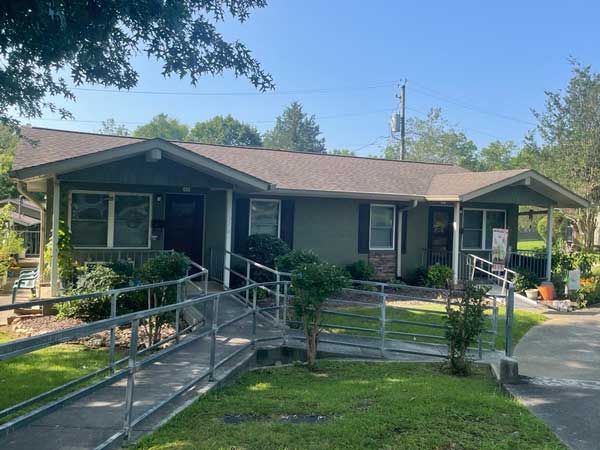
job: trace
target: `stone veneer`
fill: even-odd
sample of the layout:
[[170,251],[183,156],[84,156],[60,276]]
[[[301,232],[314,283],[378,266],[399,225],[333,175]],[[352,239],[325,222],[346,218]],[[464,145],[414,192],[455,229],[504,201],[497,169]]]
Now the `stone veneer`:
[[374,278],[385,281],[396,278],[396,252],[387,250],[381,251],[377,251],[371,250],[368,256],[369,262],[374,266],[375,270]]

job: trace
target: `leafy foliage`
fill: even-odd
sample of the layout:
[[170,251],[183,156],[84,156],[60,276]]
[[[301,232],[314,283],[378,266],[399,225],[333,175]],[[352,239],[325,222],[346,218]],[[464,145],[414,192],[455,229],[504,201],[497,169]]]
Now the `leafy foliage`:
[[[477,169],[478,164],[477,157],[477,147],[463,132],[451,126],[443,116],[440,108],[432,108],[425,119],[413,118],[407,119],[406,147],[408,160],[456,164],[469,169]],[[400,159],[400,143],[394,142],[386,147],[383,152],[386,159]]]
[[[283,241],[277,237],[265,234],[256,234],[248,237],[243,253],[243,256],[270,268],[275,268],[277,259],[285,255],[290,252],[288,245]],[[273,281],[272,274],[256,267],[251,267],[251,278],[257,282],[264,282]]]
[[515,291],[522,292],[528,289],[533,289],[540,285],[541,279],[533,272],[523,270],[518,272],[513,281]]
[[224,116],[216,116],[209,120],[204,122],[197,122],[188,134],[187,139],[204,143],[237,146],[262,146],[262,140],[260,134],[254,126],[244,123],[234,118],[230,115]]
[[162,113],[157,115],[148,123],[137,128],[136,129],[133,134],[137,137],[150,138],[162,138],[168,140],[184,140],[188,134],[188,129],[187,125],[180,123],[177,119],[169,118],[167,114]]
[[325,139],[320,137],[321,132],[314,115],[309,117],[303,111],[302,105],[298,102],[294,102],[277,118],[275,127],[264,135],[264,143],[265,147],[318,153],[325,153]]
[[114,118],[108,118],[102,122],[102,127],[98,131],[99,133],[104,134],[120,136],[129,136],[130,133],[127,127],[123,124],[117,124]]
[[12,167],[16,145],[18,141],[18,137],[14,131],[8,126],[0,124],[0,198],[16,197],[18,194],[15,184],[9,177],[9,173]]
[[[71,288],[76,278],[77,266],[73,254],[73,248],[71,242],[71,233],[69,228],[65,221],[61,219],[59,222],[58,247],[58,274],[65,288]],[[52,237],[49,238],[44,250],[44,259],[48,262],[44,267],[45,276],[50,278],[52,255]]]
[[311,263],[296,268],[292,273],[292,287],[294,291],[293,306],[296,316],[303,324],[303,328],[306,339],[307,360],[310,369],[315,368],[322,311],[325,301],[345,287],[349,281],[344,271],[340,268],[334,265],[326,263]]
[[448,266],[439,264],[434,264],[427,269],[427,272],[424,278],[424,282],[425,286],[433,288],[443,289],[449,287],[452,281],[453,275],[452,269]]
[[470,372],[470,364],[467,358],[467,354],[468,348],[483,331],[485,322],[484,315],[484,296],[486,292],[484,289],[468,284],[465,289],[464,294],[453,303],[449,295],[447,303],[447,322],[448,328],[446,332],[446,337],[448,344],[448,368],[450,372],[456,375],[468,375]]
[[366,281],[370,280],[373,276],[375,272],[375,268],[370,262],[363,260],[359,260],[355,262],[346,266],[346,269],[350,276],[354,280],[361,280]]
[[417,286],[425,286],[425,281],[428,270],[426,266],[420,266],[408,272],[406,276],[405,275],[404,280],[408,285]]
[[15,122],[9,115],[9,109],[14,108],[17,114],[24,117],[40,117],[44,108],[58,112],[63,116],[70,116],[67,110],[46,99],[47,95],[64,97],[73,101],[74,95],[66,78],[76,85],[87,83],[129,89],[137,84],[138,74],[131,64],[132,57],[141,52],[162,62],[162,76],[189,77],[193,85],[204,75],[219,75],[229,69],[238,77],[247,77],[260,91],[273,88],[272,76],[265,73],[246,47],[238,41],[228,43],[217,29],[216,24],[228,17],[244,22],[252,9],[266,6],[266,0],[202,0],[159,2],[92,2],[81,0],[58,2],[51,0],[34,0],[25,2],[0,2],[0,56],[3,61],[0,71],[0,122]]
[[329,152],[329,153],[334,155],[349,156],[356,156],[356,152],[353,150],[348,149],[344,148],[339,148],[341,149],[334,149]]
[[317,254],[310,250],[297,249],[277,258],[276,259],[275,266],[279,271],[291,273],[296,268],[309,264],[319,263],[320,259]]
[[539,122],[538,128],[544,144],[538,164],[542,171],[556,181],[576,192],[591,201],[592,208],[566,211],[569,218],[573,220],[584,248],[591,249],[594,244],[594,234],[598,224],[598,214],[600,210],[600,74],[592,72],[591,67],[580,65],[575,59],[571,60],[573,74],[566,89],[558,92],[546,92],[546,102],[544,112],[534,112]]
[[14,211],[14,207],[10,204],[8,204],[1,208],[0,209],[0,275],[4,275],[7,271],[14,261],[14,255],[21,253],[24,249],[23,240],[11,226],[11,213]]
[[490,171],[511,169],[516,165],[515,156],[517,152],[517,147],[513,141],[502,142],[497,140],[492,142],[480,150],[479,155],[479,165],[478,170]]
[[[126,278],[118,274],[113,270],[106,266],[98,264],[79,276],[75,287],[68,291],[68,295],[72,295],[83,294],[106,291],[126,285]],[[91,322],[108,318],[111,310],[110,297],[106,296],[100,296],[100,297],[77,301],[61,303],[56,305],[59,318],[76,318],[87,322]],[[122,307],[122,302],[117,302],[117,307]]]

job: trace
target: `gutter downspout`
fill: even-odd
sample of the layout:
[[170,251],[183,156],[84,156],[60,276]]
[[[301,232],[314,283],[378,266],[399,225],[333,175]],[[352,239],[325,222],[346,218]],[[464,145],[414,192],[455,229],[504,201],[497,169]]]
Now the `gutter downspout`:
[[411,205],[403,208],[398,208],[397,213],[398,217],[397,218],[398,227],[397,225],[397,237],[396,241],[397,243],[396,248],[397,252],[396,271],[396,276],[401,279],[402,273],[402,240],[403,228],[407,225],[403,223],[403,213],[409,210],[416,208],[418,204],[418,200],[413,200]]
[[26,186],[24,182],[20,180],[16,180],[16,188],[19,193],[40,208],[40,228],[39,245],[40,249],[39,260],[39,269],[38,286],[44,278],[45,262],[44,253],[46,242],[45,236],[46,232],[45,220],[46,218],[46,205],[36,199],[26,190]]

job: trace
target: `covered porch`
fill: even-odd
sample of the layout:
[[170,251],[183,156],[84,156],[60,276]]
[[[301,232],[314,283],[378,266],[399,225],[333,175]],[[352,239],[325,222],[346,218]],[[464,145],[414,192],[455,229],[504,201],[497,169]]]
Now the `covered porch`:
[[[472,174],[471,187],[456,181],[457,185],[445,187],[449,191],[456,190],[456,195],[437,193],[441,186],[433,186],[433,193],[429,196],[426,245],[421,250],[421,264],[426,266],[437,263],[450,266],[453,270],[454,283],[468,279],[470,274],[469,255],[475,255],[491,262],[491,245],[493,228],[504,228],[509,230],[508,249],[506,265],[509,269],[531,271],[542,279],[551,280],[554,208],[579,208],[588,206],[587,201],[534,171],[518,170],[512,175],[491,183],[485,181],[485,177],[494,179],[494,172],[477,174]],[[546,244],[545,252],[521,251],[517,250],[519,206],[532,206],[544,208],[548,225],[545,238]],[[447,178],[459,178],[454,175]]]

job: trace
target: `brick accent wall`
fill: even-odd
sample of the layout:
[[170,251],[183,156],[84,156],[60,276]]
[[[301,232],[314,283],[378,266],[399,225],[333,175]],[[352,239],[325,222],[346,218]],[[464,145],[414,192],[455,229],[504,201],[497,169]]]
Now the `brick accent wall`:
[[375,267],[375,278],[383,281],[387,281],[396,277],[396,251],[375,251],[371,250],[368,256],[369,262]]

